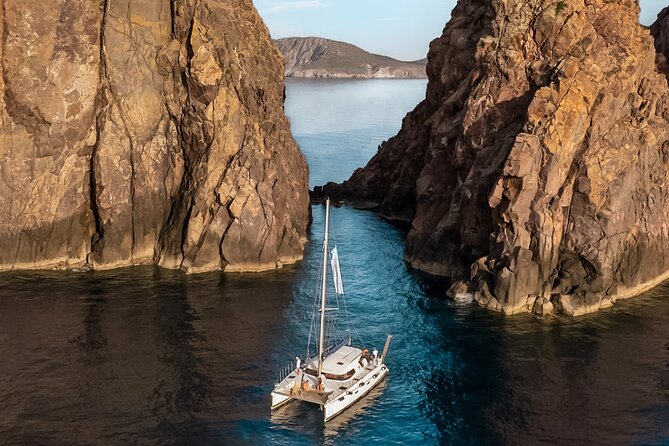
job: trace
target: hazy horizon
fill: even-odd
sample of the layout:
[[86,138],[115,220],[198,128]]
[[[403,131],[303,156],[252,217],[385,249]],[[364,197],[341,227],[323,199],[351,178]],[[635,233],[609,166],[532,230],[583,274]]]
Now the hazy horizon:
[[[399,0],[367,0],[363,2],[356,2],[352,0],[254,0],[255,5],[269,29],[273,39],[292,37],[321,37],[353,44],[369,52],[388,56],[405,61],[419,60],[426,57],[430,41],[440,36],[453,8],[457,0],[417,0],[411,3]],[[640,0],[641,11],[640,22],[645,25],[652,24],[660,10],[665,6],[656,0]]]

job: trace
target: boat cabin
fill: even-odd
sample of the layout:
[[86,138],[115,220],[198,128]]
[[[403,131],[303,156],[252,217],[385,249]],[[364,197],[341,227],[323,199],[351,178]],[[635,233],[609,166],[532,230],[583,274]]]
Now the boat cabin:
[[[326,357],[323,362],[322,372],[326,379],[343,381],[351,378],[360,367],[359,362],[362,354],[362,350],[358,348],[350,346],[343,346]],[[317,378],[318,372],[318,359],[314,357],[314,360],[310,361],[305,370],[306,373]]]

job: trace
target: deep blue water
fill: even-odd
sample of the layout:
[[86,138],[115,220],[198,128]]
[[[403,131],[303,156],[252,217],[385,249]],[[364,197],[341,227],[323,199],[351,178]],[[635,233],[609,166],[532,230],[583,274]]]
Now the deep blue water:
[[[443,284],[408,270],[402,260],[403,232],[373,214],[344,207],[333,209],[333,228],[340,255],[352,324],[367,346],[381,346],[387,333],[395,334],[388,358],[390,377],[364,400],[325,426],[318,408],[294,402],[271,415],[268,396],[278,369],[297,354],[304,355],[313,294],[317,287],[324,209],[315,205],[310,244],[304,261],[281,271],[252,275],[210,273],[194,276],[148,267],[105,272],[19,272],[0,275],[0,445],[315,445],[548,444],[573,445],[669,445],[669,287],[665,286],[602,312],[575,319],[541,319],[526,315],[509,317],[443,298]],[[425,81],[288,81],[286,106],[297,138],[311,166],[311,185],[342,179],[374,153],[378,144],[398,130],[402,116],[423,96]]]

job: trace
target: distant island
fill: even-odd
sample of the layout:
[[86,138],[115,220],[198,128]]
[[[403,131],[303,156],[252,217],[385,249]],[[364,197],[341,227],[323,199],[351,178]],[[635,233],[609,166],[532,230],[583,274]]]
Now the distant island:
[[405,62],[386,56],[370,53],[352,44],[316,37],[293,37],[274,40],[275,44],[283,54],[285,59],[285,77],[316,78],[387,78],[410,79],[425,79],[427,59]]

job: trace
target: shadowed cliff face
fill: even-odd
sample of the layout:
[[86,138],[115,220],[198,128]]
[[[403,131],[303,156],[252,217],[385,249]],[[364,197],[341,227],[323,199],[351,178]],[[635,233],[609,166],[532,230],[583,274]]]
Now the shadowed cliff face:
[[666,183],[669,166],[669,91],[666,78],[658,72],[653,37],[638,22],[639,7],[635,1],[460,0],[441,37],[432,42],[428,59],[429,84],[425,101],[406,117],[399,134],[383,144],[374,158],[342,185],[327,185],[324,192],[376,209],[387,218],[412,221],[405,252],[406,260],[419,269],[459,280],[452,292],[472,292],[479,304],[509,313],[533,310],[541,314],[557,309],[573,316],[609,306],[617,299],[634,295],[668,277],[669,269],[669,189]]
[[63,0],[52,2],[6,0],[0,13],[2,74],[0,84],[0,196],[0,269],[77,266],[86,262],[99,269],[152,262],[189,271],[270,269],[301,258],[308,219],[307,166],[293,139],[283,109],[283,62],[250,0],[160,0],[149,2],[134,0]]
[[667,61],[667,57],[669,57],[669,7],[666,7],[659,13],[656,22],[649,28],[655,40],[655,45],[658,55],[657,63],[659,69],[667,75],[669,75],[669,64]]

